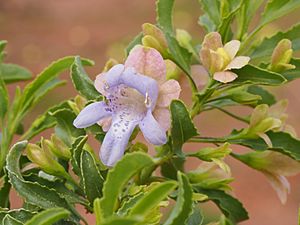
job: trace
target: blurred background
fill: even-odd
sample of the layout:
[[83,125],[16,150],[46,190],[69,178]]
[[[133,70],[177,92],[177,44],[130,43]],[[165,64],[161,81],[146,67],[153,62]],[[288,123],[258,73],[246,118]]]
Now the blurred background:
[[[80,55],[94,60],[97,64],[92,68],[87,69],[92,80],[99,73],[108,58],[112,57],[122,61],[124,57],[123,49],[134,36],[141,31],[141,25],[146,22],[155,23],[155,0],[132,0],[128,1],[120,0],[57,0],[51,1],[29,0],[13,0],[5,1],[1,0],[0,5],[0,39],[8,40],[7,55],[6,62],[17,63],[30,69],[34,74],[38,74],[42,69],[56,59],[69,55]],[[297,215],[300,199],[300,176],[289,179],[291,183],[292,191],[286,204],[282,205],[271,187],[262,174],[250,169],[239,162],[229,159],[228,162],[232,169],[232,175],[236,178],[233,184],[234,195],[239,198],[249,212],[250,219],[240,224],[245,225],[297,225]],[[195,39],[195,43],[199,43],[203,39],[204,31],[197,23],[198,18],[201,13],[200,4],[195,0],[177,0],[174,18],[176,28],[183,28],[189,31]],[[206,113],[194,119],[202,136],[221,136],[230,132],[233,126],[239,129],[242,125],[224,114],[215,112]],[[299,111],[300,107],[299,90],[300,80],[287,84],[282,88],[271,89],[278,98],[286,98],[291,101],[288,110],[289,116],[288,123],[293,124],[300,134],[300,128]],[[69,81],[67,85],[60,88],[48,95],[46,101],[44,101],[32,112],[32,116],[38,115],[51,105],[64,99],[73,97],[76,93],[69,79],[68,72],[62,76]],[[300,20],[299,11],[293,13],[270,26],[264,31],[267,36],[281,29],[285,29],[293,23]],[[208,216],[207,221],[217,218],[217,207],[210,206],[203,209]],[[199,145],[189,145],[184,146],[186,151],[199,149]],[[20,207],[20,201],[13,195],[13,207]],[[198,161],[191,161],[187,167],[196,168]],[[184,91],[188,88],[187,83],[183,77],[181,81]],[[237,107],[236,112],[248,113],[248,112]],[[32,122],[31,118],[26,118],[25,126]],[[15,86],[10,86],[10,91],[12,94]],[[91,225],[94,218],[88,216]],[[234,150],[240,151],[237,146]],[[188,95],[181,98],[189,98]]]

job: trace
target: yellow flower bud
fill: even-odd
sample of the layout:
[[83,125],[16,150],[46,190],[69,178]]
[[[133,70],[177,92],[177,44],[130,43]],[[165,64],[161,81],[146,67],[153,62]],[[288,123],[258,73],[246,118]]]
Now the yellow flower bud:
[[69,147],[60,139],[54,134],[51,137],[51,141],[52,141],[51,145],[49,145],[52,152],[59,158],[61,158],[67,160],[71,158],[71,153]]

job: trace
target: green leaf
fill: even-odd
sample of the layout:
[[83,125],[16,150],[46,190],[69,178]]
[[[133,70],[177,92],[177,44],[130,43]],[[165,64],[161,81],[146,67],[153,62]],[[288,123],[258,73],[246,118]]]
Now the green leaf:
[[142,222],[140,218],[120,218],[117,217],[113,218],[106,220],[102,223],[100,224],[103,225],[137,225],[142,224],[139,222]]
[[259,86],[251,86],[248,88],[248,92],[255,95],[259,95],[261,98],[262,99],[257,102],[257,105],[264,104],[266,104],[270,106],[276,103],[276,101],[275,97],[271,93]]
[[229,195],[223,191],[219,190],[212,190],[204,189],[197,187],[195,187],[198,193],[204,194],[208,196],[210,200],[212,200],[220,209],[224,214],[224,215],[235,223],[243,221],[249,219],[248,214],[241,203],[236,199]]
[[32,78],[32,75],[30,71],[18,65],[12,64],[0,64],[0,78],[2,78],[5,83],[11,83],[19,81],[23,81],[28,80]]
[[173,145],[174,150],[177,155],[183,157],[182,149],[181,149],[184,143],[192,137],[197,135],[198,134],[196,129],[190,116],[185,106],[181,101],[177,100],[173,100],[171,103],[170,108],[171,112],[172,122],[171,134]]
[[173,33],[173,21],[172,23],[173,15],[172,17],[173,13],[174,0],[157,0],[156,3],[157,17],[157,21],[158,25],[162,28],[164,32]]
[[192,79],[190,73],[190,67],[192,54],[186,49],[182,47],[174,37],[168,33],[165,33],[165,34],[168,44],[170,52],[170,56],[169,59],[170,59],[176,63],[186,74],[190,79]]
[[71,149],[72,156],[71,160],[71,164],[74,172],[76,175],[81,176],[80,162],[81,158],[81,154],[83,150],[83,148],[88,138],[88,136],[80,136],[76,138],[72,144]]
[[119,194],[122,192],[124,186],[128,181],[129,179],[143,168],[154,165],[154,163],[151,158],[147,155],[143,153],[137,152],[127,154],[116,164],[114,168],[109,171],[107,178],[104,184],[103,191],[103,196],[100,202],[101,208],[102,217],[105,218],[112,216],[117,207]]
[[247,83],[261,85],[268,85],[273,86],[280,85],[286,82],[286,79],[282,76],[280,74],[259,68],[252,65],[246,65],[246,66],[240,69],[236,70],[231,70],[238,75],[238,78],[231,83],[242,83],[244,84]]
[[28,202],[38,206],[45,209],[55,207],[62,207],[68,209],[70,208],[66,201],[58,195],[55,191],[44,186],[39,185],[38,183],[34,182],[25,181],[21,174],[19,166],[19,162],[22,152],[25,148],[27,144],[27,140],[22,142],[19,142],[13,146],[9,153],[7,157],[7,163],[6,167],[11,184],[18,193],[21,196]]
[[193,202],[192,198],[193,194],[193,191],[191,186],[186,175],[180,172],[178,172],[178,176],[179,188],[175,206],[174,207],[171,213],[165,222],[164,225],[180,225],[185,224],[185,223],[189,217],[192,212],[192,208]]
[[268,59],[269,56],[270,58],[274,49],[280,40],[285,39],[289,39],[292,43],[292,47],[294,51],[300,50],[300,24],[297,24],[291,29],[287,31],[283,32],[281,31],[271,37],[263,39],[263,40],[255,49],[250,56],[252,60],[254,59],[260,62],[260,64],[262,59]]
[[7,44],[7,41],[5,40],[0,40],[0,53],[2,53],[5,48]]
[[202,10],[202,11],[206,13],[200,17],[199,20],[199,24],[204,26],[208,32],[216,31],[216,29],[219,25],[221,20],[220,9],[220,1],[218,0],[199,0],[200,4],[201,4]]
[[[8,176],[6,175],[5,174],[2,178],[3,180],[3,184],[1,188],[0,189],[0,208],[9,208],[10,204],[9,198],[9,194],[10,192],[11,186],[8,180]],[[1,218],[0,216],[0,220],[1,222]]]
[[299,0],[269,0],[262,15],[260,23],[260,26],[265,25],[283,16],[288,14],[299,7],[300,7],[300,3]]
[[55,117],[51,116],[50,114],[60,109],[67,108],[69,108],[67,102],[63,102],[59,104],[48,109],[45,113],[41,115],[32,122],[30,127],[27,130],[25,134],[24,133],[21,139],[24,140],[29,140],[38,134],[47,129],[55,126],[56,125],[56,121]]
[[204,217],[205,216],[203,216],[201,211],[197,205],[194,205],[193,210],[193,212],[188,219],[187,224],[188,225],[201,225],[203,223]]
[[81,154],[81,162],[80,166],[81,170],[82,182],[84,189],[85,194],[86,194],[88,200],[90,201],[91,205],[93,205],[93,201],[97,198],[103,197],[102,196],[102,189],[104,180],[100,173],[99,169],[93,156],[89,151],[83,150]]
[[8,107],[9,101],[8,92],[4,82],[1,78],[0,76],[0,107],[1,105],[0,110],[0,119],[3,120],[6,114]]
[[53,113],[49,114],[55,117],[57,121],[57,125],[55,129],[56,134],[58,135],[60,139],[64,141],[64,143],[68,145],[69,147],[72,144],[74,139],[80,136],[85,135],[85,133],[84,129],[77,129],[73,124],[74,119],[75,121],[76,116],[74,112],[68,109],[59,109]]
[[87,99],[90,100],[97,99],[99,96],[100,98],[100,93],[96,90],[93,83],[90,78],[89,78],[82,65],[82,64],[81,60],[79,56],[76,56],[74,62],[71,67],[71,77],[74,85],[77,91],[83,96]]
[[[74,56],[70,56],[58,60],[54,62],[50,65],[43,71],[29,84],[25,87],[24,92],[21,99],[21,105],[24,105],[23,108],[27,109],[26,108],[25,106],[27,106],[31,104],[31,102],[35,101],[36,97],[35,93],[39,93],[44,91],[45,85],[49,82],[53,81],[53,79],[57,77],[60,73],[71,67],[74,61],[75,57]],[[88,60],[82,60],[83,64],[86,65],[93,65],[93,62]]]
[[295,67],[297,68],[293,69],[282,72],[282,74],[288,81],[292,81],[292,80],[300,78],[300,58],[294,58],[296,59],[291,59],[290,64],[297,66]]
[[13,209],[11,210],[0,208],[0,221],[2,221],[5,216],[5,215],[9,215],[14,218],[23,223],[32,218],[36,213],[22,208],[20,209]]
[[25,225],[51,225],[56,222],[62,219],[67,218],[70,214],[71,213],[67,210],[63,208],[53,208],[42,211],[33,217],[27,222],[26,221]]
[[128,56],[133,47],[137,45],[142,43],[143,34],[142,32],[140,33],[136,36],[134,38],[128,45],[126,48],[126,56]]
[[22,225],[22,223],[8,214],[9,215],[6,215],[3,219],[1,224],[4,225]]
[[299,148],[300,144],[300,140],[293,138],[290,134],[282,132],[276,132],[271,131],[267,132],[267,134],[270,139],[272,143],[272,147],[268,147],[268,145],[261,138],[249,140],[250,139],[242,139],[229,141],[232,143],[239,144],[259,151],[270,150],[277,151],[289,156],[294,159],[300,161],[300,153]]
[[177,186],[176,182],[172,181],[168,181],[159,184],[152,189],[148,192],[141,198],[135,204],[130,211],[129,215],[144,216],[144,217],[148,215],[151,210],[156,207],[159,203],[165,199],[172,190]]

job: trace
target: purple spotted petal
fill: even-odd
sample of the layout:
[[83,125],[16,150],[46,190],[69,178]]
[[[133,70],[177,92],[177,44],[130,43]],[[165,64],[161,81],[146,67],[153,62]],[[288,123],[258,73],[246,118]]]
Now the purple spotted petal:
[[143,119],[139,124],[139,126],[146,140],[151,143],[155,145],[162,145],[166,143],[167,141],[166,133],[164,129],[160,126],[153,116],[151,110],[148,110],[146,115]]
[[135,127],[138,123],[138,121],[130,121],[121,119],[117,116],[116,115],[113,119],[112,124],[103,141],[100,151],[100,158],[103,163],[107,166],[112,166],[119,160],[120,160],[123,155],[128,143],[130,137]]
[[96,123],[100,120],[106,117],[111,115],[111,111],[107,105],[106,106],[105,102],[96,102],[91,104],[90,104],[83,109],[76,118],[73,123],[74,126],[78,128],[84,128],[92,125]]

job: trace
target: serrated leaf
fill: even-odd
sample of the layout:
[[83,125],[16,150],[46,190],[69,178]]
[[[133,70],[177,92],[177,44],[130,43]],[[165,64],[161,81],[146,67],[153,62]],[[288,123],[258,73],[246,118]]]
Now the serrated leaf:
[[300,7],[300,3],[299,0],[269,0],[266,6],[262,15],[260,25],[264,25],[269,23],[285,15],[286,15],[299,7]]
[[143,34],[142,32],[140,33],[134,37],[134,39],[130,42],[126,48],[126,56],[128,56],[132,48],[137,45],[142,43]]
[[22,225],[22,223],[8,214],[3,218],[3,219],[1,224],[4,225]]
[[208,32],[211,32],[216,30],[216,29],[219,25],[221,20],[220,9],[220,1],[216,0],[199,0],[200,3],[203,11],[205,14],[200,17],[199,20],[200,23],[199,24],[204,26]]
[[1,78],[0,76],[0,107],[1,105],[0,110],[0,119],[3,120],[6,114],[8,107],[9,101],[8,92],[4,82]]
[[103,189],[103,196],[100,201],[102,217],[106,218],[113,215],[113,214],[116,209],[118,201],[118,197],[122,190],[124,186],[128,181],[129,179],[143,168],[154,165],[153,159],[146,154],[138,152],[127,154],[116,164],[114,168],[110,170],[105,181]]
[[0,76],[6,84],[7,83],[11,83],[19,81],[23,81],[28,80],[32,78],[32,75],[30,71],[18,65],[12,64],[0,64]]
[[152,189],[148,192],[136,202],[136,203],[131,209],[129,213],[129,215],[133,216],[134,215],[139,216],[143,216],[143,217],[147,216],[150,211],[154,208],[158,206],[159,203],[165,199],[172,190],[177,186],[176,182],[172,181],[168,181],[159,184]]
[[83,150],[81,154],[81,161],[80,163],[82,182],[84,189],[84,191],[86,195],[88,200],[90,201],[91,205],[93,205],[93,201],[97,198],[98,198],[102,197],[102,189],[104,180],[100,173],[99,169],[93,156],[89,151]]
[[282,75],[263,69],[256,67],[252,65],[246,65],[246,66],[240,69],[236,70],[231,70],[238,75],[238,78],[231,83],[237,83],[248,84],[246,83],[261,85],[266,85],[273,86],[280,85],[286,82],[286,80]]
[[172,122],[171,134],[173,146],[175,153],[179,156],[183,157],[183,154],[181,149],[184,143],[192,137],[197,135],[198,134],[196,129],[190,116],[188,111],[185,106],[181,101],[177,100],[173,100],[170,106]]
[[4,209],[0,208],[0,221],[2,221],[5,216],[5,215],[9,215],[14,218],[21,222],[25,222],[31,218],[37,213],[22,208],[20,209],[11,209],[13,210]]
[[282,72],[282,74],[288,81],[292,81],[296,79],[300,78],[300,58],[293,58],[295,59],[291,59],[290,64],[295,65],[296,68],[294,69],[289,70]]
[[294,27],[287,31],[281,32],[283,31],[281,31],[274,35],[268,38],[263,39],[263,40],[255,49],[252,53],[250,57],[253,59],[257,60],[262,59],[266,59],[267,57],[271,57],[272,53],[274,49],[280,40],[285,39],[289,39],[292,43],[293,50],[297,51],[298,50],[300,49],[300,24],[298,24],[294,26]]
[[211,200],[217,205],[224,214],[224,215],[235,223],[243,221],[249,219],[248,214],[241,203],[239,201],[223,191],[219,190],[212,190],[204,189],[197,187],[196,186],[197,192],[207,195],[209,198]]
[[76,175],[81,176],[80,161],[81,154],[83,150],[83,148],[88,138],[88,136],[80,136],[76,138],[72,144],[71,148],[71,152],[72,156],[71,159],[71,163],[73,170]]
[[189,217],[192,212],[193,199],[192,201],[192,199],[193,191],[191,186],[186,175],[180,172],[178,172],[178,178],[179,188],[175,206],[174,207],[171,213],[167,219],[164,223],[164,225],[180,225],[185,224],[185,223]]
[[157,19],[156,19],[158,24],[164,31],[169,33],[173,33],[173,21],[172,23],[173,15],[172,17],[173,13],[174,0],[157,0],[156,3]]
[[56,222],[62,219],[67,218],[70,214],[71,213],[67,210],[63,208],[52,208],[43,211],[37,214],[33,217],[27,222],[26,221],[25,225],[51,225]]
[[71,67],[71,77],[74,85],[77,91],[83,96],[87,99],[91,100],[96,99],[102,95],[95,89],[95,88],[93,83],[90,78],[89,78],[82,65],[81,58],[78,56],[76,56],[74,62]]
[[299,161],[300,159],[300,140],[293,138],[290,134],[282,132],[278,132],[269,131],[267,134],[272,143],[272,147],[268,147],[268,145],[261,138],[255,139],[243,139],[228,141],[235,144],[239,144],[259,151],[270,150],[277,151],[289,156],[294,159]]
[[270,106],[276,103],[276,100],[274,95],[273,95],[269,92],[261,87],[257,86],[251,86],[248,88],[248,92],[255,95],[259,95],[261,98],[262,99],[257,102],[257,105],[264,104],[266,104]]
[[7,157],[7,163],[6,167],[10,181],[12,185],[21,197],[22,196],[28,202],[36,205],[40,207],[45,209],[55,207],[62,207],[68,209],[70,208],[66,201],[59,196],[55,191],[47,188],[47,187],[39,185],[38,183],[34,182],[25,181],[22,176],[20,170],[19,166],[19,162],[22,152],[25,148],[27,144],[27,140],[22,142],[19,142],[13,146],[9,153]]

